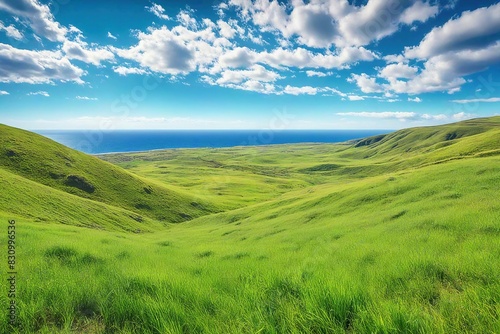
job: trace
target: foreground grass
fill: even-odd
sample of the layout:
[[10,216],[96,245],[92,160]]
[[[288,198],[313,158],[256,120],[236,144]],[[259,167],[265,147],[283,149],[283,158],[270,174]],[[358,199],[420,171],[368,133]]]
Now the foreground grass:
[[[100,230],[33,221],[20,214],[0,213],[0,221],[5,232],[7,219],[18,218],[18,324],[13,329],[1,322],[0,332],[41,333],[320,333],[497,333],[500,329],[500,200],[500,157],[470,157],[366,178],[352,175],[343,183],[333,171],[304,171],[307,163],[296,159],[300,165],[289,169],[291,179],[296,178],[299,184],[286,192],[277,191],[275,197],[233,210],[203,217],[153,233],[134,234],[115,230]],[[1,293],[0,304],[7,305],[6,295]],[[6,291],[6,280],[1,280],[0,289]],[[237,201],[228,201],[226,205],[242,205]],[[352,163],[352,158],[345,158],[345,167]],[[208,190],[209,199],[218,195]],[[5,319],[7,311],[3,307],[1,316]],[[5,250],[5,239],[1,238],[1,247]]]

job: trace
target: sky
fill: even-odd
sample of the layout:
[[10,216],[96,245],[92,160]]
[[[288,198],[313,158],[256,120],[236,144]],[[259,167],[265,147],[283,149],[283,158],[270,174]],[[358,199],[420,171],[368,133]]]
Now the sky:
[[0,123],[31,130],[62,129],[346,129],[393,129],[449,123],[464,119],[500,115],[500,1],[438,0],[242,0],[190,1],[168,0],[142,1],[80,0],[0,0]]

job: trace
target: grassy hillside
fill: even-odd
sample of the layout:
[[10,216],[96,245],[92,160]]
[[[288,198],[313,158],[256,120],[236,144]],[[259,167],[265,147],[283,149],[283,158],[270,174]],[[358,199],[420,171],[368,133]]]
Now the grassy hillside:
[[[139,177],[94,157],[75,151],[42,136],[18,129],[0,125],[0,170],[4,170],[40,184],[80,197],[104,203],[131,211],[164,222],[181,222],[218,210],[215,205],[204,201],[195,201],[192,197],[185,194],[179,194],[164,184],[158,184]],[[30,215],[37,215],[37,212],[31,212]],[[77,200],[72,196],[70,201]],[[26,210],[33,209],[27,206]],[[40,197],[44,195],[42,190]],[[57,212],[58,208],[53,211]]]
[[[156,233],[136,234],[115,228],[103,230],[73,226],[85,217],[71,213],[71,200],[76,197],[77,212],[94,209],[87,217],[106,220],[106,215],[114,215],[131,226],[128,211],[107,205],[93,206],[91,201],[40,185],[7,171],[0,172],[0,183],[10,189],[0,212],[1,229],[6,231],[7,219],[17,219],[18,247],[18,324],[12,328],[0,322],[0,332],[39,333],[498,333],[500,329],[500,178],[500,117],[442,126],[404,130],[379,138],[338,145],[287,145],[223,149],[179,150],[104,156],[148,182],[167,185],[179,195],[193,194],[197,201],[220,202],[225,211],[200,217],[181,224],[169,225],[162,229],[153,219],[146,222]],[[32,211],[43,212],[42,198],[29,198],[29,188],[42,187],[48,197],[45,203],[57,203],[56,208],[68,207],[52,218],[47,214],[44,220],[21,211],[32,202],[41,204]],[[6,294],[0,294],[0,304],[8,305]],[[1,280],[0,289],[7,292],[6,281]],[[455,139],[446,138],[449,132],[457,132]],[[59,224],[66,217],[72,221],[67,225]],[[5,248],[5,238],[0,238],[0,247]],[[16,198],[26,199],[16,204]]]
[[141,232],[158,230],[164,228],[164,224],[141,214],[98,202],[78,197],[53,188],[48,187],[22,177],[0,169],[0,179],[1,199],[0,210],[41,223],[50,222],[98,229],[115,230],[122,230],[134,232]]

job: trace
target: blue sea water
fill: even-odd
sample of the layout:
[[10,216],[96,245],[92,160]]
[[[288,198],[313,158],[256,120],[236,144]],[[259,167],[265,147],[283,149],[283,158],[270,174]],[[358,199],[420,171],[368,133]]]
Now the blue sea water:
[[55,141],[74,149],[91,154],[97,154],[117,152],[130,152],[179,148],[202,148],[206,147],[215,148],[239,146],[269,145],[299,143],[331,143],[342,142],[353,139],[357,139],[390,132],[390,130],[136,130],[132,131],[126,130],[100,131],[94,130],[82,131],[52,130],[36,131],[36,132]]

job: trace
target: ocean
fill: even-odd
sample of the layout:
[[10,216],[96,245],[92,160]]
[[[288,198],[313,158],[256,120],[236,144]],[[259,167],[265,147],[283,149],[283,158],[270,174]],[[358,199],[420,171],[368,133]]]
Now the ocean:
[[306,143],[334,143],[357,139],[390,132],[390,130],[132,130],[120,130],[106,131],[90,130],[86,131],[66,130],[44,130],[35,132],[71,148],[90,154],[95,154],[144,151],[164,149],[187,148],[218,148],[238,146],[270,145],[279,144]]

